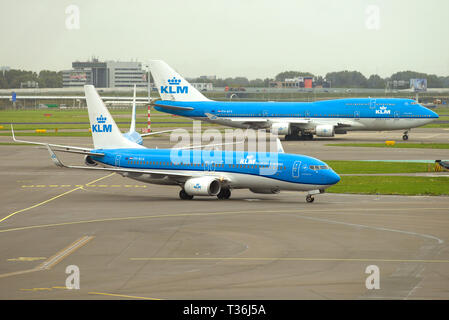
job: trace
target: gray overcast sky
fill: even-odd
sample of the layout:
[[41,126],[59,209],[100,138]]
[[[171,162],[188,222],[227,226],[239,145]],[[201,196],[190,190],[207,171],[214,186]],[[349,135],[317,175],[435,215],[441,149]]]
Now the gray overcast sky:
[[[123,60],[137,59],[143,62],[149,59],[163,59],[184,76],[214,75],[223,76],[271,77],[283,70],[300,70],[322,75],[330,71],[357,70],[368,76],[375,73],[385,77],[397,71],[412,70],[449,76],[449,0],[295,0],[228,0],[224,1],[204,0],[157,0],[73,0],[69,1],[61,0],[0,0],[0,32],[2,43],[0,53],[0,66],[38,71],[44,69],[57,70],[70,69],[72,60],[85,60],[94,55],[103,60]],[[73,30],[66,29],[66,8],[70,5],[76,5],[80,11],[80,28]]]

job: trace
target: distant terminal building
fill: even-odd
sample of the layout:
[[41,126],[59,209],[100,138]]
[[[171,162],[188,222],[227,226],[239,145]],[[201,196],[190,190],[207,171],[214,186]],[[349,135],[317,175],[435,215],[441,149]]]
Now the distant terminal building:
[[387,89],[393,90],[397,90],[406,89],[410,88],[410,81],[408,80],[388,80],[386,84]]
[[325,80],[321,83],[317,83],[314,77],[310,76],[306,76],[302,77],[288,78],[283,81],[271,81],[269,84],[270,87],[275,88],[302,88],[309,89],[317,87],[328,88],[330,87],[330,83]]
[[133,87],[135,83],[138,87],[147,87],[146,72],[142,68],[142,64],[139,62],[129,62],[111,61],[101,62],[97,59],[92,59],[92,61],[82,62],[77,61],[72,63],[72,70],[63,70],[63,87],[80,87],[86,84],[91,84],[99,88],[110,88]]
[[209,91],[213,90],[213,84],[211,83],[191,83],[191,85],[195,88],[200,91]]
[[21,82],[20,84],[20,88],[39,88],[39,85],[37,81],[24,81],[26,82]]
[[199,78],[205,80],[211,80],[213,81],[217,79],[216,75],[212,75],[208,76],[209,75],[202,75],[204,76],[200,76]]

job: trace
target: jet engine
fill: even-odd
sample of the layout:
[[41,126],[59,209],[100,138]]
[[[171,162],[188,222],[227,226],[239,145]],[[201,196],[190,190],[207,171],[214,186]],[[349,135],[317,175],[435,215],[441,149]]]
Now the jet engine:
[[89,166],[96,166],[97,164],[98,163],[94,161],[91,157],[92,156],[86,155],[88,156],[85,156],[84,160],[86,165]]
[[333,137],[335,132],[334,131],[334,126],[330,125],[317,125],[315,129],[316,133],[314,133],[318,136],[323,137]]
[[219,181],[214,177],[201,177],[199,178],[192,178],[186,181],[184,185],[184,189],[187,194],[193,196],[214,196],[219,193],[221,189],[221,185]]
[[291,133],[291,130],[290,123],[273,123],[271,127],[271,132],[272,132],[279,135],[287,135]]

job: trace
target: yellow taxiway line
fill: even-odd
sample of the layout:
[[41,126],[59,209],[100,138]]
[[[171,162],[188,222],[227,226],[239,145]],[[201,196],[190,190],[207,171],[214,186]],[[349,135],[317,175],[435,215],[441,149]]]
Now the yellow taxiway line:
[[161,299],[146,297],[135,296],[118,294],[105,293],[97,292],[88,292],[88,294],[93,295],[100,295],[116,297],[127,298],[136,299],[153,300],[163,300]]
[[84,236],[74,242],[54,255],[44,262],[37,267],[36,268],[40,270],[49,269],[50,269],[57,264],[66,257],[74,252],[86,244],[95,237],[91,236]]
[[115,174],[116,173],[113,173],[100,178],[99,178],[87,183],[84,185],[79,185],[75,188],[58,195],[46,200],[29,207],[16,211],[1,219],[0,218],[0,223],[6,220],[19,213],[21,213],[32,209],[43,205],[59,198],[71,193],[75,191],[83,188],[83,186],[88,186],[98,181],[102,180],[111,176]]
[[[235,211],[202,212],[194,213],[185,213],[153,215],[133,216],[111,218],[107,218],[87,220],[83,220],[68,222],[57,223],[19,227],[4,229],[0,229],[0,234],[8,232],[45,228],[65,226],[81,224],[98,223],[107,222],[122,221],[152,219],[164,218],[183,217],[219,216],[225,215],[248,214],[278,214],[295,213],[299,214],[304,213],[320,212],[329,213],[329,209],[309,209],[305,210],[297,209],[288,209],[286,210],[280,209],[278,210],[261,210],[253,211],[255,210]],[[409,208],[364,208],[365,213],[371,211],[377,212],[386,211],[393,212],[409,211]],[[360,209],[336,208],[332,212],[343,212],[360,211]],[[447,210],[447,208],[431,207],[427,207],[419,209],[423,210]],[[303,215],[298,217],[304,217]]]
[[24,270],[1,274],[0,273],[0,278],[4,278],[17,275],[34,272],[45,270],[49,270],[65,258],[86,244],[95,237],[92,236],[84,236],[74,242],[65,248],[61,250],[51,257],[44,262],[35,267],[35,268]]
[[142,257],[144,258],[130,258],[130,260],[135,261],[215,261],[219,260],[226,261],[300,261],[321,262],[319,261],[328,262],[390,262],[397,263],[395,262],[404,263],[449,263],[449,260],[430,260],[408,259],[381,259],[375,258],[371,259],[367,258],[316,258],[288,257],[219,257],[169,257],[149,258]]

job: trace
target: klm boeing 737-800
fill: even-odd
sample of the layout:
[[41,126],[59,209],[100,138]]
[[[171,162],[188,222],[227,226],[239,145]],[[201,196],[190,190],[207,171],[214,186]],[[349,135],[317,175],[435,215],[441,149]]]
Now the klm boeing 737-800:
[[[19,140],[15,136],[12,128],[13,139],[17,142],[43,145],[47,148],[54,163],[60,167],[85,170],[114,172],[128,178],[144,182],[165,185],[176,185],[182,187],[179,195],[181,199],[191,199],[195,196],[215,196],[221,199],[229,199],[232,189],[248,189],[256,193],[277,193],[283,190],[304,191],[308,193],[306,198],[307,202],[312,202],[314,194],[322,193],[327,188],[338,182],[340,178],[333,170],[322,161],[308,156],[283,153],[281,145],[276,153],[242,152],[194,150],[180,148],[174,149],[148,149],[127,136],[122,134],[94,87],[86,84],[85,91],[94,149]],[[81,154],[85,156],[85,166],[66,165],[55,155],[57,151]]]
[[224,102],[210,100],[204,96],[164,62],[159,60],[151,60],[150,69],[162,100],[154,102],[156,110],[168,113],[223,125],[232,127],[243,128],[266,129],[285,136],[285,140],[296,139],[313,139],[313,135],[321,137],[332,137],[336,134],[343,134],[349,131],[363,130],[368,131],[404,130],[403,139],[407,141],[409,130],[429,123],[438,118],[437,114],[421,105],[414,100],[393,98],[359,98],[341,99],[312,102]]

